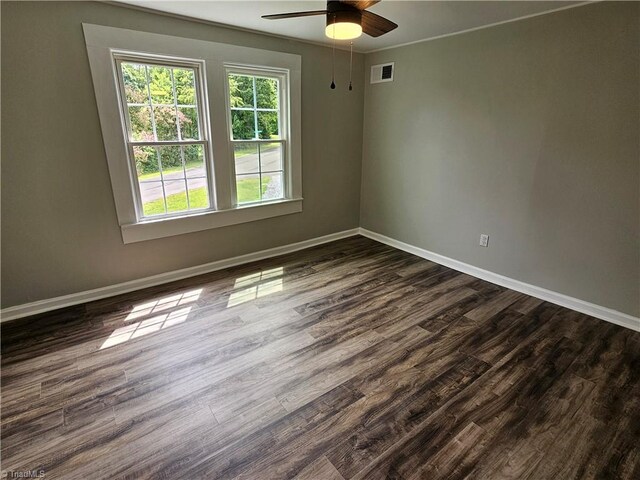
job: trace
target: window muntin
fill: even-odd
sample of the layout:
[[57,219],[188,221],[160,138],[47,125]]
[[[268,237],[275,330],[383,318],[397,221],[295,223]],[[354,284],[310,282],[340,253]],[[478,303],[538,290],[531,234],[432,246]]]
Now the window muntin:
[[261,72],[227,69],[228,100],[229,104],[230,140],[232,145],[235,171],[235,198],[238,205],[249,204],[286,198],[286,171],[287,131],[282,99],[287,96],[286,85],[283,75],[271,75]]
[[187,214],[191,212],[211,209],[211,182],[209,172],[207,133],[203,115],[202,87],[199,63],[148,62],[144,57],[134,57],[115,55],[119,79],[120,95],[126,127],[126,143],[132,170],[135,176],[132,180],[138,218],[154,218]]

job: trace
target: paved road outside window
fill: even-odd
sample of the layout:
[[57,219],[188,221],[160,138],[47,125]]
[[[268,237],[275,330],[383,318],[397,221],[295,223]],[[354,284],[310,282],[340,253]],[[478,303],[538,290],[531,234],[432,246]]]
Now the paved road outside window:
[[[147,178],[140,184],[141,196],[144,203],[163,198],[163,192],[162,185],[160,181],[160,173],[157,177]],[[165,193],[167,196],[179,193],[184,193],[185,189],[184,178],[183,172],[179,171],[164,174],[165,186]],[[256,172],[258,162],[258,154],[248,154],[242,156],[236,160],[236,174],[248,174]],[[262,171],[276,171],[281,169],[280,162],[280,153],[279,149],[262,151]],[[207,186],[205,168],[191,168],[187,170],[187,177],[190,191],[191,190]],[[254,175],[248,175],[243,178],[258,178],[258,173]]]

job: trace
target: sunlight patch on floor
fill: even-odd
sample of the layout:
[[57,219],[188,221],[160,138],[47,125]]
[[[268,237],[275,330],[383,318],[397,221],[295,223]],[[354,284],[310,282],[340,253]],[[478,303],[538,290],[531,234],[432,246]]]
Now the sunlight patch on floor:
[[202,292],[203,289],[195,289],[179,294],[172,295],[138,305],[134,307],[130,314],[126,317],[125,321],[129,321],[144,317],[148,315],[180,306],[197,300]]
[[[171,295],[135,306],[126,318],[124,322],[138,321],[114,330],[101,346],[100,350],[124,343],[124,342],[185,322],[193,306],[178,308],[195,301],[200,297],[203,289],[195,289],[179,294]],[[154,315],[150,318],[144,318],[151,315]]]
[[283,267],[276,268],[259,272],[238,278],[235,282],[234,289],[229,298],[227,308],[239,305],[283,290]]
[[186,321],[192,307],[186,307],[166,314],[162,314],[152,318],[147,319],[143,321],[134,323],[115,330],[107,339],[100,348],[101,350],[107,348],[123,343],[131,339],[140,337]]

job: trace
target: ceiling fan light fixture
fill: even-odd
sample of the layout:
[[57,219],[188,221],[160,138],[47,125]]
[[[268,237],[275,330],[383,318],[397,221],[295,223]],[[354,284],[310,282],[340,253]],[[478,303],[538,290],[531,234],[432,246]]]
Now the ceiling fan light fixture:
[[357,38],[361,36],[363,31],[361,24],[361,13],[357,10],[348,10],[344,11],[338,11],[327,14],[327,23],[325,33],[327,37],[337,40],[348,40]]
[[362,26],[356,23],[346,22],[337,22],[326,26],[325,32],[327,37],[338,40],[346,40],[358,38],[362,35]]

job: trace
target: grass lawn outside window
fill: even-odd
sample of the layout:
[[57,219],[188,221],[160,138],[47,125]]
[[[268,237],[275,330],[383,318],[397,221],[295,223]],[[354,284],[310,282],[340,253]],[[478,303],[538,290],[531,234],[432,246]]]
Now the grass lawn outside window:
[[[237,186],[238,202],[241,203],[260,201],[260,182],[259,178],[248,178],[238,181]],[[168,211],[174,211],[187,210],[187,198],[185,193],[179,193],[166,196]],[[206,189],[204,188],[189,190],[189,201],[192,209],[201,207],[205,209],[208,205],[206,195]],[[164,200],[161,198],[143,204],[144,215],[149,216],[165,214],[164,204]],[[262,195],[266,192],[270,179],[268,178],[263,178],[262,187]],[[183,167],[177,167],[181,170]]]

